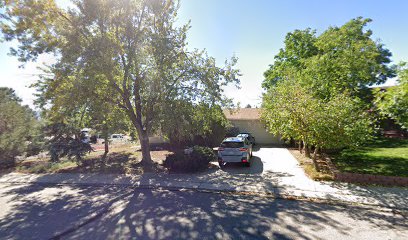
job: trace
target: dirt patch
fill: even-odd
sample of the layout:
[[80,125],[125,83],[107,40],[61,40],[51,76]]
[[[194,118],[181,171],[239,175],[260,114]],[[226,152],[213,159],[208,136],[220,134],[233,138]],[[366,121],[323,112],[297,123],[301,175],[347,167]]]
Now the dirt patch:
[[[49,156],[34,157],[24,160],[17,164],[15,168],[8,170],[25,173],[104,173],[127,174],[139,174],[143,173],[143,167],[139,164],[142,158],[141,152],[137,150],[138,146],[133,144],[114,144],[109,147],[109,152],[105,159],[103,159],[103,150],[94,151],[87,155],[80,161],[78,162],[74,159],[61,158],[60,162],[51,162]],[[168,154],[173,153],[164,149],[159,151],[151,151],[151,156],[157,167],[157,171],[165,171],[160,166],[163,162]]]

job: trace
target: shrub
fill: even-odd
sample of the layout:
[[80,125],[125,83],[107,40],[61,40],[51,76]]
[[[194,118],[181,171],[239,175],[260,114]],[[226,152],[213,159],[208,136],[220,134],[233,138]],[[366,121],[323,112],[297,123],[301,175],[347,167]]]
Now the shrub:
[[210,162],[216,159],[216,157],[211,148],[198,146],[193,146],[191,154],[184,154],[184,152],[177,152],[173,154],[167,156],[164,162],[164,166],[168,168],[173,172],[195,172],[205,170]]
[[46,136],[47,135],[51,137],[47,144],[48,149],[51,156],[51,161],[58,162],[60,158],[65,157],[71,158],[75,157],[78,163],[81,161],[82,157],[93,150],[90,144],[82,142],[80,138],[80,130],[73,127],[63,123],[53,123],[45,127]]

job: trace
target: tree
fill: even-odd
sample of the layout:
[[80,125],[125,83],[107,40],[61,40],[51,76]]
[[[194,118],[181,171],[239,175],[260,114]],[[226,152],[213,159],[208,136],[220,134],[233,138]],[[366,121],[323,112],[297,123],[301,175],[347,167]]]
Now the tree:
[[299,75],[295,78],[304,85],[308,85],[315,95],[320,97],[329,99],[331,96],[343,91],[347,91],[354,96],[358,96],[370,85],[384,83],[388,77],[395,76],[393,68],[389,66],[391,53],[382,44],[371,39],[372,35],[372,30],[363,30],[371,20],[359,17],[350,21],[340,27],[331,27],[325,31],[319,36],[315,38],[315,31],[308,29],[302,31],[296,30],[292,33],[288,33],[285,40],[285,48],[280,50],[279,54],[275,57],[275,61],[265,73],[265,79],[262,86],[267,89],[274,85],[280,80],[292,75]]
[[378,109],[383,116],[388,117],[395,120],[403,128],[408,129],[408,70],[407,63],[400,63],[398,70],[398,84],[399,85],[387,88],[385,92],[378,90],[375,93],[376,98],[375,100],[375,104]]
[[[120,110],[117,106],[105,100],[115,93],[109,88],[104,89],[100,78],[95,78],[92,82],[87,80],[82,71],[77,71],[74,75],[65,76],[61,75],[58,82],[52,77],[44,76],[32,86],[38,90],[36,103],[42,110],[44,118],[48,119],[51,125],[49,133],[58,132],[52,125],[59,126],[71,133],[67,135],[76,135],[80,138],[79,134],[81,129],[86,127],[90,127],[94,130],[100,132],[105,141],[105,151],[102,158],[105,159],[109,151],[108,138],[110,133],[121,131],[129,132],[130,124],[124,112]],[[49,67],[45,72],[50,72],[57,71],[56,67]],[[77,144],[74,145],[82,148],[82,145]],[[93,87],[96,84],[100,86],[97,88]]]
[[287,79],[289,80],[279,81],[274,87],[270,88],[263,98],[263,105],[262,118],[270,132],[276,135],[280,135],[285,139],[303,142],[306,157],[310,157],[310,147],[314,147],[315,151],[313,157],[315,168],[319,171],[316,159],[316,155],[320,149],[340,149],[345,147],[356,146],[369,139],[372,133],[371,119],[361,106],[360,101],[346,93],[340,93],[328,101],[312,95],[310,90],[303,86],[297,81],[293,79]]
[[[149,135],[165,123],[168,118],[178,116],[168,116],[163,113],[173,102],[182,101],[222,106],[231,106],[232,101],[224,96],[223,87],[229,84],[239,84],[239,72],[233,67],[238,59],[234,58],[222,68],[216,66],[214,58],[208,57],[205,52],[196,50],[189,53],[186,47],[186,35],[189,25],[175,27],[175,21],[179,3],[171,0],[123,0],[119,1],[101,0],[83,0],[73,1],[75,7],[67,10],[58,7],[53,0],[19,0],[15,1],[7,1],[2,16],[2,30],[5,41],[18,40],[19,44],[18,49],[12,49],[11,53],[16,56],[23,62],[35,60],[40,53],[56,52],[57,63],[53,67],[54,83],[45,87],[51,87],[59,84],[68,76],[75,76],[79,71],[89,86],[93,86],[96,94],[121,109],[137,131],[142,149],[142,164],[149,169],[153,163],[150,156]],[[110,95],[106,96],[103,91],[108,91]]]
[[265,79],[262,84],[262,88],[268,89],[272,87],[277,84],[279,80],[287,79],[288,74],[297,71],[299,71],[305,68],[304,60],[309,58],[318,54],[318,49],[315,45],[316,39],[316,31],[308,28],[304,30],[296,30],[287,34],[284,41],[285,47],[280,49],[278,54],[274,58],[274,64],[271,64],[268,70],[264,74]]
[[244,107],[247,108],[251,108],[253,107],[249,104],[248,104]]
[[[199,145],[213,147],[219,144],[224,139],[226,128],[229,124],[220,106],[213,106],[206,104],[194,104],[183,101],[178,101],[176,106],[167,109],[178,117],[168,119],[161,129],[162,133],[169,138],[171,144],[177,146],[190,145],[188,146]],[[171,115],[169,111],[168,115]]]
[[37,139],[39,127],[40,126],[33,111],[27,106],[21,106],[21,99],[17,97],[13,89],[1,87],[0,92],[0,161],[3,168],[14,164],[14,158],[28,150],[33,154],[35,154],[39,139]]

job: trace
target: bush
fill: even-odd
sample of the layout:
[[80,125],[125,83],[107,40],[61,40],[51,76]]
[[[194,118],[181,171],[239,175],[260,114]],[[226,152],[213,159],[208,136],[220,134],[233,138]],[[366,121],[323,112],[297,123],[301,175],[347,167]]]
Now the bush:
[[75,157],[77,161],[80,161],[84,155],[85,155],[93,150],[90,144],[89,143],[85,143],[78,139],[70,138],[72,137],[69,137],[65,138],[60,138],[49,143],[49,151],[51,156],[51,160],[54,162],[58,162],[60,158],[64,157],[68,157],[68,159]]
[[93,150],[90,144],[82,142],[80,136],[80,130],[73,127],[63,123],[52,123],[44,128],[45,134],[52,138],[47,143],[47,147],[51,156],[51,161],[58,162],[60,158],[64,157],[68,157],[68,159],[75,157],[78,163],[82,158],[85,155]]
[[191,154],[184,154],[184,152],[177,152],[173,154],[167,156],[164,162],[164,166],[173,172],[195,172],[205,170],[210,162],[216,159],[216,157],[211,148],[198,146],[193,146]]

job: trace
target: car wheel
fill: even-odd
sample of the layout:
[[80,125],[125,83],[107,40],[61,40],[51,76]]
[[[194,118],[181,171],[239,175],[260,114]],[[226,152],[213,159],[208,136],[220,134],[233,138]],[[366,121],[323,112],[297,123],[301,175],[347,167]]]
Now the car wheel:
[[244,163],[245,168],[246,167],[250,167],[250,162],[246,162],[248,163]]

